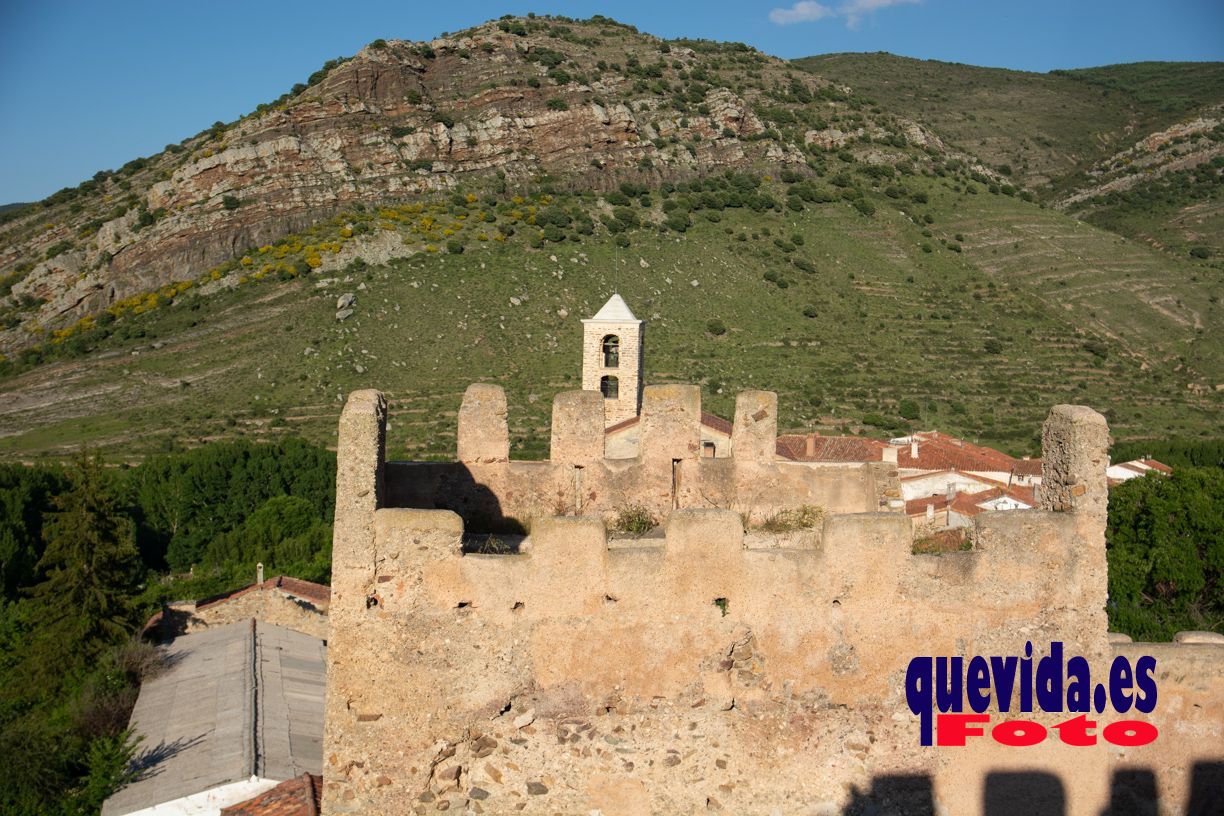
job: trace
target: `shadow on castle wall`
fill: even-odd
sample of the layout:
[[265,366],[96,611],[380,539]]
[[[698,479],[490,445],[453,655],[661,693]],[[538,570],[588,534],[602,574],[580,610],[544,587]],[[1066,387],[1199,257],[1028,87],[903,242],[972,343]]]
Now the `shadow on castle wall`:
[[463,520],[465,534],[474,535],[504,534],[525,535],[529,521],[505,514],[501,500],[491,487],[479,481],[467,465],[460,463],[416,463],[388,462],[387,497],[385,506],[402,508],[451,510]]
[[[982,806],[983,816],[1064,816],[1067,811],[1067,792],[1062,781],[1055,775],[1040,771],[992,771],[985,776]],[[936,812],[932,777],[925,775],[883,775],[874,778],[868,791],[853,790],[851,801],[842,811],[843,816],[932,816]],[[1145,769],[1123,769],[1114,772],[1110,787],[1110,803],[1099,816],[1156,816],[1162,811],[1155,773]],[[1217,816],[1224,813],[1224,763],[1200,762],[1192,767],[1184,812],[1189,816]]]

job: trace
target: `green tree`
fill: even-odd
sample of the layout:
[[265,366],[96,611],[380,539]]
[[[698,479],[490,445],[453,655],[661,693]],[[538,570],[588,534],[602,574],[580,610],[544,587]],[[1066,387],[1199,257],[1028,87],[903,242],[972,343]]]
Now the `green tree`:
[[1111,490],[1107,531],[1111,628],[1139,639],[1167,640],[1178,630],[1197,629],[1224,630],[1224,472],[1216,468],[1179,468],[1169,477],[1152,474],[1120,484]]
[[71,487],[52,501],[53,511],[47,514],[43,532],[46,546],[37,568],[46,578],[30,590],[31,603],[42,622],[37,635],[58,651],[78,661],[88,661],[109,646],[126,639],[134,622],[134,598],[140,576],[139,563],[132,522],[121,510],[105,484],[100,457],[82,452],[70,476]]

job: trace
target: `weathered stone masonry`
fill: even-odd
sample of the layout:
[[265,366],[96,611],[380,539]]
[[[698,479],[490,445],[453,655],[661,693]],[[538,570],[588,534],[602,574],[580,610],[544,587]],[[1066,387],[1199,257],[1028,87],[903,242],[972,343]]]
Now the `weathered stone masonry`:
[[[377,392],[356,392],[344,408],[340,429],[324,766],[324,813],[370,813],[628,813],[833,813],[872,794],[931,801],[948,813],[977,813],[1008,773],[1036,774],[1061,788],[1066,814],[1100,814],[1109,803],[1111,780],[1132,768],[1152,771],[1166,805],[1185,804],[1190,777],[1205,762],[1218,761],[1224,737],[1224,649],[1210,645],[1159,647],[1161,703],[1153,719],[1168,736],[1143,749],[1069,748],[1051,740],[1018,753],[981,739],[973,750],[919,748],[917,720],[904,704],[903,671],[913,655],[1020,654],[1027,639],[1040,649],[1057,639],[1105,672],[1114,649],[1106,640],[1104,520],[1107,429],[1099,413],[1057,405],[1045,426],[1043,509],[982,514],[976,521],[973,550],[936,556],[912,554],[912,528],[904,514],[887,512],[890,464],[816,468],[772,459],[776,398],[752,391],[736,400],[734,457],[725,461],[699,459],[699,392],[693,386],[651,386],[643,395],[641,452],[637,460],[603,460],[599,394],[562,394],[555,402],[551,461],[509,461],[504,398],[494,386],[473,386],[461,408],[458,464],[383,463],[386,404]],[[743,521],[802,504],[822,505],[830,512],[810,547],[746,547]],[[604,519],[631,501],[667,518],[663,540],[608,540]],[[506,555],[464,554],[464,529],[513,524],[531,528],[520,552]],[[1049,726],[1066,717],[1037,714]]]

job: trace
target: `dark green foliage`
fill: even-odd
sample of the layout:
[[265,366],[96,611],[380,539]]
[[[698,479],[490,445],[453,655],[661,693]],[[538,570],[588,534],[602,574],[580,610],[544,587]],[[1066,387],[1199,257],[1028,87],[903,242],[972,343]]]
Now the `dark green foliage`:
[[1111,451],[1111,459],[1115,462],[1120,462],[1143,458],[1151,458],[1175,468],[1186,466],[1224,468],[1224,439],[1185,439],[1143,440],[1117,443]]
[[1098,340],[1090,340],[1083,343],[1083,348],[1099,359],[1104,360],[1108,357],[1109,349],[1106,344]]
[[1107,533],[1109,572],[1109,617],[1112,630],[1126,633],[1138,640],[1168,640],[1176,631],[1204,629],[1218,631],[1224,628],[1224,475],[1221,469],[1181,467],[1168,477],[1152,474],[1125,482],[1111,489]]
[[915,420],[919,418],[920,414],[920,408],[917,402],[911,399],[904,399],[898,405],[898,415],[907,420]]
[[720,336],[726,333],[727,329],[726,325],[720,319],[712,319],[706,324],[706,329],[709,334],[716,336]]
[[65,489],[68,480],[58,468],[34,468],[16,465],[0,465],[0,590],[5,598],[15,599],[18,586],[32,586],[36,581],[36,566],[42,556],[44,545],[42,535],[44,511],[50,507],[51,498]]
[[458,240],[451,239],[447,241],[446,246],[448,253],[455,254],[462,254],[464,251],[464,244]]
[[685,232],[692,224],[691,220],[687,212],[677,209],[667,215],[664,223],[667,228],[679,232]]
[[230,195],[224,195],[222,201],[223,207],[227,210],[234,210],[241,206],[241,202],[237,197]]
[[549,110],[560,111],[568,110],[568,103],[563,99],[555,97],[548,100],[547,99],[546,106]]
[[989,354],[1000,354],[1003,352],[1004,348],[1003,344],[997,339],[993,338],[986,340],[983,347],[985,352]]
[[73,249],[73,244],[71,241],[61,240],[52,245],[46,250],[45,257],[48,259],[52,259],[63,253]]
[[128,481],[142,521],[139,530],[142,555],[151,567],[167,563],[175,571],[185,571],[200,561],[210,540],[237,527],[271,497],[288,494],[306,499],[315,509],[318,519],[330,520],[334,491],[334,456],[294,438],[274,445],[256,445],[246,442],[209,444],[188,454],[152,457],[133,471]]
[[107,488],[101,462],[82,453],[70,475],[70,489],[54,497],[42,531],[46,545],[36,569],[45,578],[30,590],[30,603],[39,613],[39,640],[45,639],[47,650],[67,649],[79,660],[89,660],[106,647],[122,641],[134,623],[132,599],[141,573],[133,526]]

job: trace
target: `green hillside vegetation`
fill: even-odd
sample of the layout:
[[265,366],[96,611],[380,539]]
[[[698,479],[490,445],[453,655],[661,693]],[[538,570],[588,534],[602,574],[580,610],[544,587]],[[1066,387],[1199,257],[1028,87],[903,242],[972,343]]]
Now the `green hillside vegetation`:
[[1139,63],[1078,70],[1056,71],[1045,74],[907,58],[885,53],[815,55],[794,61],[797,66],[850,87],[883,108],[928,125],[943,138],[994,167],[1007,166],[1016,180],[1028,187],[1041,188],[1132,145],[1138,138],[1177,123],[1196,110],[1224,103],[1224,63]]
[[[331,444],[343,396],[357,387],[379,387],[392,399],[392,454],[412,458],[453,457],[455,413],[465,385],[477,379],[505,384],[509,393],[515,456],[544,457],[552,395],[579,387],[579,322],[618,290],[649,325],[646,382],[696,381],[703,386],[707,409],[729,417],[737,390],[762,387],[780,392],[783,428],[887,434],[932,426],[1019,453],[1035,453],[1037,428],[1051,403],[1089,403],[1107,412],[1117,437],[1199,436],[1218,426],[1218,405],[1207,384],[1221,380],[1220,349],[1206,340],[1220,321],[1214,290],[1198,278],[1208,261],[1177,261],[983,184],[952,162],[919,175],[911,165],[868,165],[829,154],[804,172],[787,171],[782,179],[729,172],[651,189],[630,183],[602,196],[546,191],[471,194],[345,215],[235,259],[213,272],[237,279],[234,289],[201,297],[194,286],[175,287],[83,322],[8,362],[0,452],[10,457],[61,456],[83,441],[128,458],[227,437],[274,438],[291,433]],[[310,271],[338,243],[374,230],[395,232],[417,253],[376,268],[357,261],[337,276]],[[337,322],[336,298],[356,294],[355,314]],[[902,419],[901,401],[917,402],[919,415]],[[719,320],[726,333],[708,331]]]
[[[1111,231],[1152,243],[1179,255],[1206,259],[1224,256],[1224,184],[1220,181],[1224,168],[1224,153],[1196,167],[1169,172],[1161,176],[1140,182],[1129,189],[1109,193],[1070,205],[1066,210],[1078,218]],[[1211,135],[1215,142],[1224,142],[1224,125],[1219,125]]]

